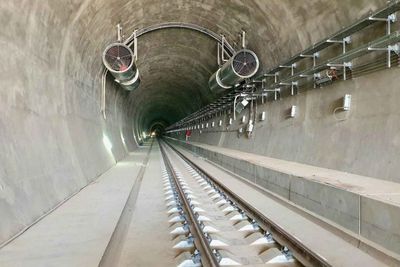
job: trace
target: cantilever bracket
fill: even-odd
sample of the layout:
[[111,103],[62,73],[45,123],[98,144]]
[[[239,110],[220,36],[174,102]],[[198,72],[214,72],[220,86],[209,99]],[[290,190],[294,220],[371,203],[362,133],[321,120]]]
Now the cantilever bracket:
[[296,68],[297,64],[295,63],[294,63],[290,65],[279,65],[279,67],[284,68],[292,68],[290,69]]
[[328,63],[327,66],[332,67],[346,67],[351,69],[352,67],[352,62],[344,62],[343,64],[333,63]]
[[264,77],[274,77],[274,82],[277,83],[279,74],[279,72],[275,72],[274,74],[264,74]]
[[389,45],[388,47],[380,48],[368,47],[368,50],[371,51],[387,51],[396,52],[394,53],[399,54],[400,52],[400,45],[398,44],[394,44],[396,45]]
[[307,58],[318,58],[320,57],[320,53],[319,52],[315,52],[315,53],[309,55],[305,54],[300,54],[300,57]]
[[298,85],[298,81],[293,81],[295,82],[287,83],[280,82],[279,85],[284,85],[289,86],[293,85],[297,86]]
[[397,19],[396,14],[394,13],[390,15],[386,18],[378,18],[372,17],[372,16],[368,18],[369,20],[376,21],[383,21],[392,22],[392,23],[396,21]]
[[351,36],[348,36],[346,37],[341,40],[328,39],[326,42],[331,43],[338,43],[347,44],[351,43]]
[[372,47],[368,47],[368,50],[371,51],[387,51],[387,64],[388,68],[391,68],[391,52],[393,52],[397,54],[398,55],[400,55],[400,44],[399,43],[392,45],[388,45],[388,47],[376,48]]

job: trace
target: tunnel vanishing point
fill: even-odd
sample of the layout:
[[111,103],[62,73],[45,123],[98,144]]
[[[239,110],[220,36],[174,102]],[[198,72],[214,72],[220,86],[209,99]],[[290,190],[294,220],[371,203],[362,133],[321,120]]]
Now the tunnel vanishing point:
[[2,0],[0,4],[0,86],[0,267],[170,266],[400,266],[400,1],[372,0],[110,0],[55,1],[45,0]]

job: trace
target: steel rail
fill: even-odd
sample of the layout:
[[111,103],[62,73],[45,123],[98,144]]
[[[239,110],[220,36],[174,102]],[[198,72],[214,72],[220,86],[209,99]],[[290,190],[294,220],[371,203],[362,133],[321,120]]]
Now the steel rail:
[[205,236],[200,225],[197,220],[188,200],[185,196],[185,194],[177,178],[176,174],[164,148],[160,141],[159,142],[161,151],[167,171],[172,177],[182,203],[183,203],[182,207],[186,215],[188,215],[190,231],[194,237],[194,242],[197,249],[199,249],[202,266],[209,267],[216,267],[220,266],[217,259],[213,253]]
[[305,266],[319,266],[328,267],[332,266],[324,257],[316,253],[310,249],[299,240],[286,231],[278,224],[268,218],[235,193],[231,191],[228,187],[221,183],[209,173],[180,152],[168,142],[163,140],[170,148],[174,151],[187,163],[196,170],[201,173],[211,181],[232,200],[237,204],[237,206],[258,223],[259,226],[264,230],[268,230],[276,241],[281,245],[283,245],[289,248],[295,258]]

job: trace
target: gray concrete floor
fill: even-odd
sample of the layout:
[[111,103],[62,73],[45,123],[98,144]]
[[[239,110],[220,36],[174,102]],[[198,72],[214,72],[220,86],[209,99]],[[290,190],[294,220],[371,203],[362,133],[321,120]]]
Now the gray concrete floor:
[[175,253],[172,248],[174,244],[172,240],[172,236],[168,233],[172,230],[169,227],[167,210],[163,186],[161,170],[161,156],[159,148],[155,142],[151,155],[148,166],[144,175],[143,180],[137,200],[130,225],[125,238],[119,261],[113,266],[133,266],[137,267],[158,266],[177,266],[177,262],[174,261]]
[[77,267],[98,266],[101,258],[113,233],[129,194],[147,152],[149,148],[144,148],[132,154],[102,175],[95,181],[29,229],[9,244],[0,250],[0,266],[5,267],[26,266],[33,267],[54,266]]

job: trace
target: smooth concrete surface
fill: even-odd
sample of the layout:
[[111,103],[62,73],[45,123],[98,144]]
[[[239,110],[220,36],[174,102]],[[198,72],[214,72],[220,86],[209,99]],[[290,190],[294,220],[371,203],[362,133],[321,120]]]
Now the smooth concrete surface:
[[208,172],[221,183],[229,188],[235,194],[249,203],[261,213],[284,229],[290,234],[294,236],[309,248],[323,257],[333,266],[348,266],[352,267],[357,266],[396,266],[398,263],[391,261],[384,262],[373,257],[366,252],[357,247],[357,244],[352,244],[337,236],[318,224],[311,221],[292,210],[287,208],[287,206],[267,196],[253,187],[234,177],[206,161],[180,148],[178,148],[182,153]]
[[102,175],[96,180],[21,235],[9,244],[0,250],[0,267],[35,267],[54,266],[77,267],[98,266],[113,233],[126,202],[137,175],[148,152],[148,147],[131,154],[125,159]]
[[[91,17],[83,14],[90,1],[44,1],[40,0],[26,1],[0,1],[0,58],[3,63],[0,67],[0,200],[0,244],[5,242],[72,195],[77,192],[113,166],[135,148],[132,132],[132,123],[127,114],[127,94],[115,86],[113,81],[107,82],[106,121],[102,117],[100,112],[101,86],[100,80],[102,68],[101,58],[99,54],[106,42],[89,36],[95,32],[90,22]],[[104,142],[106,136],[113,148],[108,149]]]
[[176,252],[172,249],[175,244],[170,233],[171,229],[167,212],[168,210],[166,204],[162,173],[162,157],[158,145],[155,144],[146,170],[138,197],[135,206],[130,224],[125,235],[120,252],[120,257],[109,266],[133,266],[137,267],[158,266],[176,266],[180,263],[175,260]]
[[182,146],[208,159],[266,189],[300,206],[330,220],[343,227],[396,253],[400,253],[400,231],[398,223],[400,219],[400,184],[363,176],[287,161],[281,160],[225,148],[218,147],[192,142],[186,142],[169,139],[174,143]]
[[[105,92],[105,117],[101,111],[103,105],[101,79],[103,68],[101,56],[106,45],[116,40],[116,24],[121,23],[125,38],[136,29],[166,22],[179,22],[192,23],[225,35],[236,48],[240,47],[239,33],[244,29],[247,33],[247,46],[258,54],[261,61],[260,73],[267,70],[370,12],[386,5],[386,0],[345,0],[341,1],[321,0],[312,1],[272,0],[208,0],[200,1],[186,0],[172,1],[150,0],[58,0],[18,0],[10,1],[2,0],[0,4],[0,60],[0,114],[0,245],[22,231],[126,157],[129,152],[136,151],[139,137],[145,131],[149,132],[155,124],[167,125],[180,119],[216,98],[208,88],[208,79],[217,69],[217,46],[215,41],[201,34],[186,30],[166,30],[153,32],[140,38],[138,48],[138,62],[142,83],[140,88],[133,92],[122,91],[108,75]],[[263,129],[251,142],[238,140],[235,133],[193,136],[198,141],[282,159],[355,173],[398,182],[399,165],[398,90],[398,67],[390,71],[377,73],[355,80],[338,83],[328,88],[283,99],[268,106],[268,120],[262,125]],[[336,122],[332,119],[332,110],[343,95],[349,92],[353,94],[355,112],[351,112],[348,121]],[[352,45],[369,38],[376,38],[385,32],[384,22],[354,39]],[[302,122],[283,119],[283,112],[293,104],[299,105]],[[385,217],[389,219],[398,213],[390,213]],[[381,223],[390,226],[395,223],[385,221]],[[277,177],[278,183],[286,183]],[[372,229],[365,227],[362,232]]]

